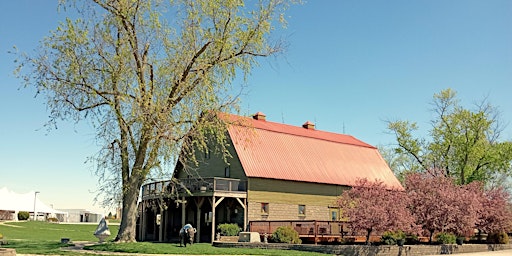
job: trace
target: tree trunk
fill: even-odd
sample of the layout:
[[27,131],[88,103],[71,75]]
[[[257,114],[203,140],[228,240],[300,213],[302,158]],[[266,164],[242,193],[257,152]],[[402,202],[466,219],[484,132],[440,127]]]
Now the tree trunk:
[[137,201],[139,193],[139,189],[138,182],[132,182],[129,184],[127,184],[125,189],[123,192],[122,212],[122,216],[118,234],[115,241],[120,242],[136,242],[136,231],[137,209]]
[[366,244],[369,245],[370,243],[370,235],[372,231],[372,229],[367,229]]

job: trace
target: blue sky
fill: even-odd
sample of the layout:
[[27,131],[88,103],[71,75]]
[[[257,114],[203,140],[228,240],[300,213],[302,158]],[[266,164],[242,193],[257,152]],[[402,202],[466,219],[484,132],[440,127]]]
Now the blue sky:
[[[449,87],[456,90],[463,105],[469,107],[485,98],[501,110],[503,123],[509,124],[502,135],[502,141],[512,139],[512,43],[512,1],[431,0],[405,1],[385,1],[335,0],[329,1],[307,1],[303,5],[293,6],[288,13],[288,29],[276,31],[274,37],[285,39],[288,44],[287,50],[278,56],[260,60],[260,66],[254,69],[248,81],[246,94],[242,96],[241,114],[250,114],[260,111],[267,115],[267,120],[296,125],[300,125],[308,120],[316,123],[318,129],[340,133],[345,132],[373,145],[393,145],[393,137],[386,133],[386,120],[406,119],[418,122],[424,135],[429,126],[432,94]],[[57,208],[80,208],[99,209],[93,202],[96,180],[92,166],[83,162],[97,150],[92,131],[87,124],[59,123],[57,130],[47,131],[44,127],[48,114],[42,98],[34,98],[34,89],[20,88],[21,82],[12,75],[14,67],[13,56],[7,53],[15,44],[21,52],[32,52],[41,40],[66,14],[57,13],[57,1],[0,1],[0,109],[2,118],[0,129],[0,185],[20,193],[37,190],[41,192],[38,197]]]

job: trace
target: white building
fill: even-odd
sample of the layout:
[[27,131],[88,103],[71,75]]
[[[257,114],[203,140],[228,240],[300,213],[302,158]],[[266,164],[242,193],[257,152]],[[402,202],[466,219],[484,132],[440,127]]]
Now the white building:
[[0,189],[0,210],[3,214],[0,217],[9,220],[18,220],[17,216],[19,211],[25,211],[30,213],[30,214],[32,220],[34,216],[34,211],[37,218],[37,220],[41,220],[45,221],[48,218],[53,217],[59,219],[59,221],[64,221],[67,217],[67,212],[54,209],[45,204],[36,196],[37,192],[32,191],[24,194],[19,194],[15,192],[11,191],[4,187]]
[[60,211],[67,212],[68,214],[66,222],[77,223],[99,223],[99,222],[104,216],[103,214],[95,212],[85,209],[59,209]]

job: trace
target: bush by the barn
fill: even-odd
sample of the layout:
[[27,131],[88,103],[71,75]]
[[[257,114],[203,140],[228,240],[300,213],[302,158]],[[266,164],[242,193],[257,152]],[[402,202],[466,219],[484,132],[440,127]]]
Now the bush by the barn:
[[217,229],[219,231],[221,235],[226,236],[236,236],[240,234],[241,228],[237,225],[239,224],[231,223],[222,223],[224,224],[220,224]]
[[406,235],[403,231],[399,230],[397,231],[387,231],[383,233],[381,237],[381,241],[385,244],[390,245],[396,245],[399,240],[405,240],[406,236]]
[[283,243],[300,244],[303,242],[302,241],[299,237],[299,236],[298,232],[291,227],[289,226],[281,226],[276,229],[272,235],[272,241],[278,243]]
[[509,242],[509,238],[506,232],[498,232],[496,233],[492,233],[488,235],[487,242],[493,244],[508,244]]
[[456,242],[456,236],[453,234],[444,232],[439,232],[441,233],[437,233],[435,236],[436,241],[441,244],[455,244]]

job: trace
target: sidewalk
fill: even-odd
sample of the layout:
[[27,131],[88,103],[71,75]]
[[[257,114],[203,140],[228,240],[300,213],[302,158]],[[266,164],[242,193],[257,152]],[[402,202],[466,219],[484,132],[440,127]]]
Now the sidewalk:
[[[512,254],[512,250],[502,250],[498,251],[488,251],[484,252],[468,253],[453,254],[451,255],[469,256],[506,256],[504,255],[511,256]],[[434,255],[428,255],[431,256],[436,256]]]

